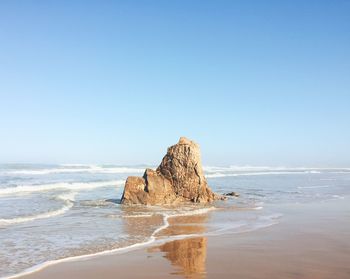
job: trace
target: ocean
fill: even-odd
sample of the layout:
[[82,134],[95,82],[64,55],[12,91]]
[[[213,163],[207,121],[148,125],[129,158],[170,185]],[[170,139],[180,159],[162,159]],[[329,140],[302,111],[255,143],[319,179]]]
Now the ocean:
[[[97,256],[101,254],[125,252],[140,246],[144,246],[167,240],[202,235],[213,235],[243,233],[279,224],[284,218],[284,214],[278,208],[289,203],[294,205],[332,200],[348,199],[350,195],[350,169],[243,167],[204,167],[209,186],[217,193],[239,192],[240,197],[229,197],[227,201],[218,201],[209,205],[186,204],[179,206],[126,206],[119,204],[127,176],[134,175],[141,176],[146,166],[82,165],[24,165],[2,164],[0,168],[0,277],[9,278],[16,275],[34,271],[55,262]],[[162,236],[161,232],[168,227],[170,217],[184,215],[206,215],[205,228],[200,233]]]

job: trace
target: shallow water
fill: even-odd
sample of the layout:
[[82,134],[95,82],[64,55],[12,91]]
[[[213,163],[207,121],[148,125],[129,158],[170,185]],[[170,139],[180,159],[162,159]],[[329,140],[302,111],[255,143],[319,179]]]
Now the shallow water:
[[[45,262],[75,256],[91,254],[154,241],[161,238],[174,239],[193,235],[212,235],[228,233],[241,233],[277,224],[284,217],[276,209],[278,204],[292,203],[296,204],[333,199],[343,199],[350,195],[350,169],[311,169],[212,167],[205,168],[209,183],[215,192],[222,193],[236,191],[242,195],[238,198],[230,198],[224,202],[217,202],[211,206],[186,205],[179,207],[124,206],[119,204],[125,179],[128,175],[141,175],[145,167],[92,166],[84,165],[0,165],[0,172],[0,273],[0,277],[16,274]],[[166,223],[177,220],[171,216],[187,216],[194,215],[188,224],[182,222],[183,229],[170,230]]]

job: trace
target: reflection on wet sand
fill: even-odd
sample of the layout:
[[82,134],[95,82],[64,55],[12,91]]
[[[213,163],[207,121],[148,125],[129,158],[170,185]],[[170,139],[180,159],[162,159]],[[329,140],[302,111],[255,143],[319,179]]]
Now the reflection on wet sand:
[[165,253],[164,257],[169,260],[175,266],[180,269],[175,274],[180,274],[185,276],[187,278],[205,278],[206,266],[206,259],[207,239],[204,237],[196,237],[194,238],[190,238],[179,240],[172,241],[158,247],[157,247],[160,251]]
[[[187,278],[205,278],[206,270],[207,242],[207,238],[199,235],[203,234],[206,230],[206,225],[208,218],[208,214],[203,214],[199,215],[191,215],[172,217],[168,219],[169,225],[168,227],[158,232],[155,236],[160,239],[166,239],[172,236],[183,236],[187,238],[167,242],[159,246],[148,248],[148,253],[161,252],[164,258],[168,259],[175,268],[176,269],[175,274],[181,275]],[[123,223],[126,232],[135,234],[136,230],[138,235],[144,234],[145,237],[151,235],[157,227],[161,226],[164,223],[163,216],[159,214],[150,215],[144,217],[140,214],[145,214],[145,212],[136,213],[135,209],[129,212],[127,207],[124,212]]]
[[[157,247],[151,248],[147,252],[155,252],[159,251],[164,253],[164,258],[168,259],[177,270],[175,273],[185,276],[187,278],[205,278],[206,269],[207,239],[206,237],[191,237],[193,238],[188,238],[171,241]],[[205,232],[206,229],[204,225],[208,217],[207,215],[194,215],[196,216],[177,217],[169,219],[170,226],[161,232],[160,236],[182,235],[199,234]]]

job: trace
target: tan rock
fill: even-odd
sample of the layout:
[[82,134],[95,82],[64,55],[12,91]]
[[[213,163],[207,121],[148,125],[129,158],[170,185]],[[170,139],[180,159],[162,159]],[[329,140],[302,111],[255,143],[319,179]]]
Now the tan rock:
[[122,198],[122,203],[127,204],[168,204],[176,202],[188,201],[201,203],[210,202],[216,199],[224,199],[223,197],[215,194],[210,190],[203,173],[201,162],[199,145],[185,137],[181,137],[178,143],[168,148],[167,154],[165,155],[156,171],[150,169],[146,169],[143,178],[139,177],[128,177]]

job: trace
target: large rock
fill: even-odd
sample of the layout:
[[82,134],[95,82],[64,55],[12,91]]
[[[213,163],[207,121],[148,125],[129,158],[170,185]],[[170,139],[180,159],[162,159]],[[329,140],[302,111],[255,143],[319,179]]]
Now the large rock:
[[211,202],[216,199],[223,199],[223,197],[215,194],[210,190],[203,173],[201,162],[199,145],[187,138],[181,137],[178,143],[168,148],[167,154],[165,155],[156,171],[147,168],[143,177],[128,177],[125,186],[121,202],[124,204],[144,204],[148,205],[163,204],[168,204],[187,201],[203,203],[207,202]]

